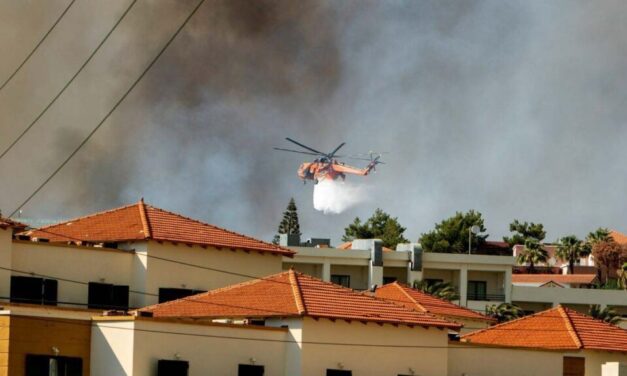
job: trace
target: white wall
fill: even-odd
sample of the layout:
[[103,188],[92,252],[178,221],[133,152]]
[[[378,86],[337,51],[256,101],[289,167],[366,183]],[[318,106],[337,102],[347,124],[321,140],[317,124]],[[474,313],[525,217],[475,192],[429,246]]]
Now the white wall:
[[[238,364],[251,364],[251,358],[255,359],[257,365],[264,365],[267,376],[284,375],[285,353],[285,342],[287,338],[287,330],[273,328],[239,327],[223,325],[202,325],[170,322],[157,320],[140,319],[133,321],[97,321],[92,332],[92,376],[128,375],[139,376],[152,376],[156,374],[158,359],[177,359],[189,361],[189,376],[209,375],[220,376],[236,376]],[[133,354],[133,360],[128,359],[128,354]]]
[[452,345],[448,352],[448,376],[521,376],[562,376],[563,356],[561,352],[537,351],[511,349],[489,348],[466,345]]
[[[447,331],[431,328],[384,325],[373,323],[364,324],[357,321],[349,322],[341,320],[332,321],[325,319],[316,320],[305,317],[303,331],[302,376],[317,376],[324,375],[327,369],[337,369],[340,362],[346,370],[352,370],[354,375],[387,375],[410,374],[409,369],[413,369],[416,375],[447,375]],[[319,344],[312,344],[307,342],[330,342],[391,345],[392,347],[357,346],[342,346]],[[417,346],[413,348],[393,347],[398,345]],[[418,348],[422,346],[436,348]]]

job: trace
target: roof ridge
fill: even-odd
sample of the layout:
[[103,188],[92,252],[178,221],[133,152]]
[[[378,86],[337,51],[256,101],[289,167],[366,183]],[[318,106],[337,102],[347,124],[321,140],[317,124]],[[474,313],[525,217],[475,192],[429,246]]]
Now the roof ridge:
[[290,269],[288,272],[289,274],[289,278],[292,289],[292,292],[294,296],[296,305],[299,315],[303,315],[307,313],[305,302],[303,298],[298,276],[294,270]]
[[577,347],[581,349],[583,346],[582,342],[576,329],[573,324],[568,311],[562,305],[558,305],[557,310],[560,314],[565,320],[565,322],[568,332],[574,340]]
[[413,298],[406,290],[410,286],[403,286],[398,283],[396,281],[392,284],[395,284],[407,298],[423,310],[423,312],[430,313],[428,309]]
[[204,222],[200,220],[188,217],[178,213],[160,208],[153,206],[149,204],[145,204],[145,207],[173,215],[183,219],[195,222],[204,226],[219,230],[235,235],[240,236],[249,240],[262,243],[276,248],[287,252],[294,253],[292,250],[258,239],[218,226]]
[[144,201],[143,196],[138,203],[137,205],[138,205],[140,216],[145,237],[147,238],[151,238],[152,232],[150,226],[149,219],[147,215]]
[[56,227],[64,224],[78,221],[98,216],[103,214],[107,214],[129,208],[133,206],[138,205],[137,203],[128,204],[123,206],[111,209],[101,211],[82,216],[72,218],[52,224],[36,228],[37,229],[28,230],[28,232],[34,232],[40,230],[44,230],[52,227]]

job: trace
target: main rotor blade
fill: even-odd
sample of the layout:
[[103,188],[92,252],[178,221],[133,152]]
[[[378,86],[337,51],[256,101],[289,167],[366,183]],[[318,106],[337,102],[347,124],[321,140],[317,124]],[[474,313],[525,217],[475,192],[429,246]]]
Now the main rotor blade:
[[318,156],[323,154],[307,152],[281,148],[274,147],[273,149],[281,151],[284,151],[296,153],[310,155]]
[[342,142],[339,146],[334,149],[329,155],[329,158],[333,158],[333,157],[338,150],[343,147],[346,143],[344,142]]
[[314,149],[300,143],[288,137],[285,139],[301,147],[311,151],[318,154],[322,155],[326,155],[326,154]]

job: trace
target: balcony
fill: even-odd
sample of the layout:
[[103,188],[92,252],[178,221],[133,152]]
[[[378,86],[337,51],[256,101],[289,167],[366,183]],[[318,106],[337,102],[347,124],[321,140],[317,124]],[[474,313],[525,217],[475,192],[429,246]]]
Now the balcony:
[[504,302],[505,300],[505,296],[504,292],[494,293],[495,294],[481,293],[475,293],[469,292],[467,296],[468,300],[483,301],[487,301]]

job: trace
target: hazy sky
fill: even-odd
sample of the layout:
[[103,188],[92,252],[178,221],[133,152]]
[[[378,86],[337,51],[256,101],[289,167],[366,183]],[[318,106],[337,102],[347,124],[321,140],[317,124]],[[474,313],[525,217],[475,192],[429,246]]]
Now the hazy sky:
[[[551,240],[571,232],[581,236],[600,225],[627,231],[627,165],[624,160],[627,141],[627,2],[617,1],[297,1],[208,0],[177,39],[139,85],[73,160],[24,209],[23,217],[62,219],[134,202],[143,196],[150,204],[270,240],[290,197],[296,198],[304,236],[339,238],[344,228],[355,216],[368,217],[377,206],[398,217],[412,240],[455,211],[475,209],[483,213],[491,239],[500,239],[514,218],[545,223]],[[0,163],[0,208],[5,214],[14,210],[80,142],[114,104],[194,6],[195,0],[138,1],[98,54],[27,136]],[[131,0],[77,0],[44,44],[0,94],[0,151],[14,139],[63,87],[120,16]],[[366,202],[339,215],[327,216],[312,209],[312,185],[304,185],[295,176],[302,157],[273,151],[272,146],[286,146],[286,135],[325,151],[345,140],[347,153],[386,151],[385,162],[372,177],[348,177],[369,192]],[[5,80],[53,23],[69,1],[0,1],[0,82]]]

